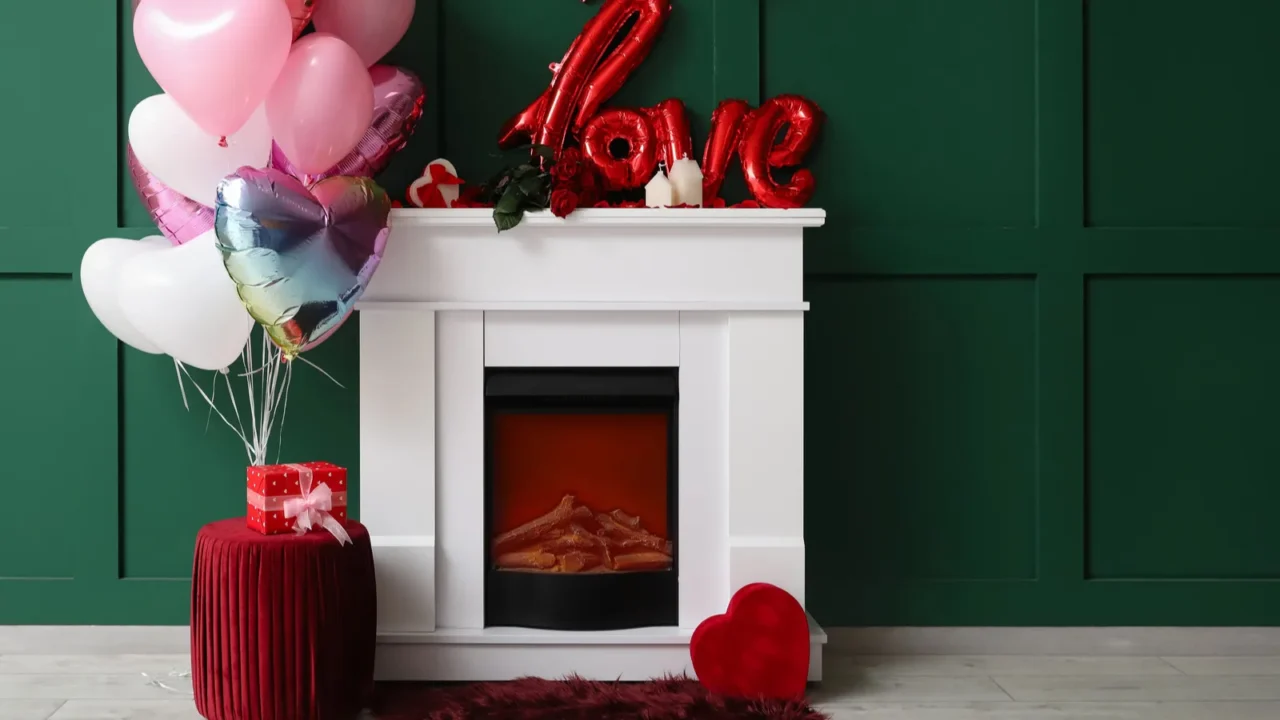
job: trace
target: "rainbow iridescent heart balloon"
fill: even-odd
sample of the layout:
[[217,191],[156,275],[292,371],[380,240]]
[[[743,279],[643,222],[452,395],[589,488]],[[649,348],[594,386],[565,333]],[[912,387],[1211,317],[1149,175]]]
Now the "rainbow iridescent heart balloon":
[[245,167],[228,177],[219,185],[215,227],[225,266],[248,310],[290,359],[324,341],[347,319],[380,262],[387,240],[390,199],[371,179],[340,176],[327,178],[309,188],[288,174],[272,169],[261,170]]

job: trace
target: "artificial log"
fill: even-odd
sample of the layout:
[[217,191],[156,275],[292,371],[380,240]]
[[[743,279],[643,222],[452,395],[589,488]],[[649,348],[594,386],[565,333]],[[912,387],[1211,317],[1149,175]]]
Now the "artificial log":
[[672,563],[672,556],[663,553],[654,551],[640,552],[614,556],[614,570],[619,571],[638,571],[668,569]]
[[533,548],[520,551],[501,554],[497,556],[496,563],[499,569],[532,569],[547,570],[556,566],[558,561],[557,556],[540,548]]
[[559,572],[568,573],[577,573],[594,567],[600,564],[600,557],[593,553],[574,550],[567,552],[559,557],[555,570]]
[[629,515],[620,509],[615,509],[610,512],[610,516],[619,523],[631,529],[639,529],[640,517]]
[[584,510],[588,518],[591,512],[584,507],[575,509],[575,499],[573,495],[565,495],[555,509],[544,515],[498,536],[493,543],[495,554],[523,547],[539,540],[547,533],[570,522],[576,515],[581,517]]
[[609,515],[601,513],[596,515],[596,519],[604,533],[620,543],[620,547],[636,547],[664,553],[670,556],[672,552],[672,545],[670,541],[642,530],[634,530],[622,524]]
[[595,550],[600,545],[592,534],[580,525],[574,523],[566,530],[561,531],[558,537],[545,541],[544,550],[555,553],[562,553],[574,550],[585,551]]

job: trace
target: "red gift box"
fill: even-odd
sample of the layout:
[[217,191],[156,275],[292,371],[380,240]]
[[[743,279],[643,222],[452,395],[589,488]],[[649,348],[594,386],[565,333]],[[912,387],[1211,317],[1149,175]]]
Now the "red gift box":
[[[328,462],[310,462],[306,463],[248,467],[247,472],[247,527],[268,535],[295,532],[296,518],[285,517],[284,505],[287,500],[302,499],[305,492],[313,493],[324,484],[332,494],[332,507],[328,512],[340,523],[345,523],[347,506],[347,470]],[[309,476],[310,488],[304,489]]]

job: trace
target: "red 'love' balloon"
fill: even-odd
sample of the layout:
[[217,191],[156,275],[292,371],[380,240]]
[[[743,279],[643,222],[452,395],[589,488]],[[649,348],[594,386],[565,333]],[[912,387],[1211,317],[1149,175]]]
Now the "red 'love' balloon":
[[[504,148],[514,147],[527,140],[559,150],[563,148],[570,125],[579,132],[592,120],[598,110],[625,82],[630,73],[642,62],[652,48],[671,10],[671,0],[606,0],[600,11],[584,27],[560,63],[552,65],[553,77],[550,87],[532,103],[505,124],[499,135],[499,145]],[[624,27],[635,20],[624,37],[618,38]],[[616,40],[616,48],[607,53]]]
[[654,107],[642,109],[650,119],[652,127],[658,142],[660,158],[669,171],[677,160],[687,157],[692,157],[692,138],[685,104],[679,99],[666,99]]
[[723,100],[712,113],[709,133],[704,150],[701,169],[704,177],[703,203],[709,207],[720,192],[730,160],[739,147],[744,121],[751,109],[746,100],[736,99]]
[[[761,205],[772,208],[799,208],[810,200],[817,185],[814,176],[808,169],[797,170],[787,184],[779,183],[771,176],[771,167],[784,167],[798,164],[815,140],[821,123],[822,112],[816,103],[797,95],[781,95],[767,101],[747,117],[739,147],[739,153],[748,188]],[[774,140],[784,127],[788,129],[781,142],[774,146]]]
[[[658,144],[647,114],[643,111],[631,109],[609,109],[594,117],[587,126],[582,137],[582,153],[593,164],[604,181],[606,190],[622,190],[640,187],[646,184],[656,171]],[[613,150],[618,146],[625,146],[625,154],[614,155]]]

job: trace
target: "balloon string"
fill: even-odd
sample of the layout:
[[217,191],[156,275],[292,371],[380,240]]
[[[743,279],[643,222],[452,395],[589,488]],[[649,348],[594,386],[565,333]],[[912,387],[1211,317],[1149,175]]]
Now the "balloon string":
[[[241,440],[251,465],[262,465],[266,463],[272,434],[278,430],[277,461],[282,451],[284,422],[287,415],[288,396],[292,379],[292,364],[284,362],[283,352],[269,342],[264,332],[261,351],[261,366],[254,367],[255,358],[251,338],[247,341],[241,358],[245,368],[238,375],[245,378],[250,424],[246,430],[228,368],[215,374],[210,391],[206,393],[183,363],[175,361],[175,367],[185,406],[190,410],[185,389],[185,380],[189,380],[210,409],[206,422],[206,433],[214,412]],[[232,423],[229,417],[216,406],[217,374],[223,377],[236,422]]]
[[[256,408],[256,403],[252,377],[247,374],[245,378],[247,389],[248,403],[250,419],[250,430],[255,431],[258,426]],[[244,365],[247,369],[254,366],[253,359],[252,334],[246,342]],[[256,431],[252,435],[254,441],[251,445],[251,465],[257,466],[261,464],[258,457],[256,439],[257,441]]]
[[190,408],[189,406],[182,375],[182,364],[176,359],[174,359],[174,365],[185,409],[189,412]]
[[299,354],[296,359],[301,361],[315,369],[339,387],[343,389],[347,389],[343,385],[332,376],[319,366]]
[[195,388],[210,406],[219,416],[223,421],[241,440],[244,445],[247,454],[252,458],[252,449],[242,430],[231,423],[221,411],[217,409],[212,400],[195,381],[183,365],[179,365],[182,371],[192,383]]
[[289,392],[291,385],[293,370],[293,363],[288,363],[286,368],[285,375],[283,408],[280,427],[280,434],[277,444],[277,463],[278,463],[282,452],[284,427],[287,416],[287,411]]
[[[189,696],[194,694],[193,691],[185,690],[170,686],[158,678],[154,678],[147,673],[144,672],[140,674],[147,679],[147,684],[170,692]],[[187,679],[191,678],[191,671],[172,671],[168,673],[168,677]]]
[[[217,378],[217,374],[215,373],[212,380],[211,387],[211,397],[213,402],[216,403]],[[207,414],[205,432],[207,434],[213,412],[213,407],[212,404],[209,411]]]

